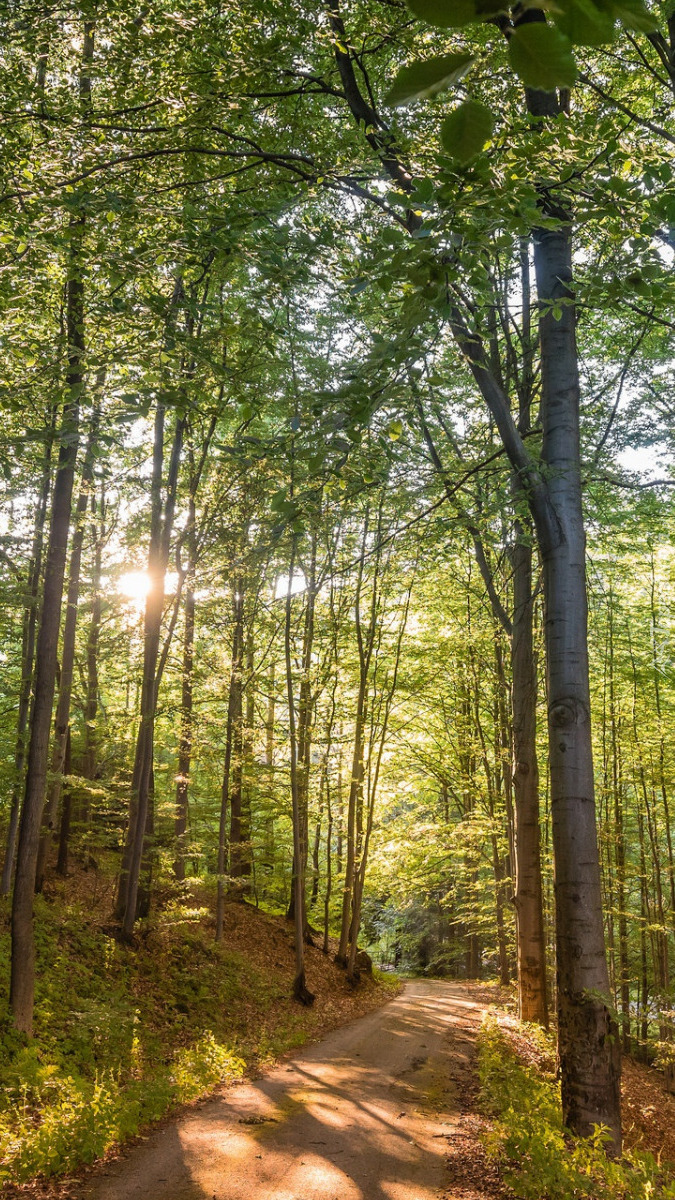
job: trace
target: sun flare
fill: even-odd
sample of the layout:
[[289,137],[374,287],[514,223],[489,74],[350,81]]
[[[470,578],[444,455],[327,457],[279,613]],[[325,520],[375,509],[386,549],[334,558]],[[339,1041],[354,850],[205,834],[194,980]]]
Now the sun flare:
[[121,575],[117,583],[118,594],[131,606],[139,611],[143,610],[151,584],[147,571],[135,570]]

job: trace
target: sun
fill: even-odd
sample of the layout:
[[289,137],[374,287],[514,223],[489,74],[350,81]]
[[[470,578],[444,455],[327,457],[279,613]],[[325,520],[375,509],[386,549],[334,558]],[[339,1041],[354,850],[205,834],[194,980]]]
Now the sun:
[[126,600],[128,604],[139,612],[143,611],[145,603],[151,584],[150,578],[147,571],[137,570],[128,572],[120,576],[117,582],[117,593]]

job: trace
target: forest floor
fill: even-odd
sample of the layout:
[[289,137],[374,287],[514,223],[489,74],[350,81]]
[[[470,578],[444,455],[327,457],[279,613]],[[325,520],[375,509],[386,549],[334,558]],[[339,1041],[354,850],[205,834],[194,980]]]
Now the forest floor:
[[[224,1088],[176,1121],[169,1121],[140,1146],[104,1166],[62,1195],[70,1200],[297,1200],[510,1200],[519,1193],[508,1187],[497,1158],[489,1155],[484,1141],[492,1123],[480,1112],[476,1043],[485,1015],[504,994],[493,988],[434,980],[409,980],[402,994],[386,1006],[334,1032],[309,1049],[292,1054],[261,1077]],[[658,1073],[627,1060],[624,1072],[624,1109],[626,1146],[650,1150],[655,1156],[675,1161],[675,1099],[666,1095]],[[538,1066],[546,1052],[507,1014],[501,1018],[510,1043],[523,1063]]]
[[452,1147],[451,1173],[457,1175],[454,1147],[459,1146],[463,1191],[452,1190],[449,1195],[473,1196],[465,1187],[489,1169],[486,1161],[475,1161],[476,1146],[472,1131],[462,1129],[462,1113],[474,1088],[474,1046],[483,1006],[471,998],[466,987],[435,980],[409,981],[402,995],[380,1010],[328,1035],[319,1044],[295,1054],[255,1080],[235,1084],[197,1106],[177,1121],[170,1122],[117,1162],[108,1164],[68,1194],[82,1200],[279,1200],[435,1200],[447,1179],[446,1153]]
[[[267,914],[247,904],[227,904],[223,943],[214,943],[213,898],[203,890],[171,900],[140,925],[134,946],[120,945],[109,922],[113,894],[102,871],[68,879],[68,892],[59,881],[50,881],[45,895],[37,898],[38,968],[34,1041],[25,1048],[13,1032],[8,1012],[0,1006],[0,1192],[3,1197],[68,1195],[68,1184],[54,1180],[78,1176],[82,1164],[118,1153],[119,1142],[129,1142],[182,1105],[212,1091],[217,1081],[262,1072],[285,1054],[381,1006],[400,991],[401,983],[394,975],[364,977],[355,989],[332,960],[336,945],[331,939],[329,955],[310,945],[306,949],[307,979],[316,999],[312,1008],[302,1008],[291,998],[294,969],[293,929],[284,917]],[[7,995],[9,976],[9,906],[0,902],[0,995]]]
[[[507,1186],[510,1162],[486,1149],[496,1128],[479,1093],[477,1044],[488,1012],[498,1013],[497,1074],[503,1074],[503,1055],[513,1052],[520,1064],[551,1079],[551,1044],[518,1024],[509,1009],[509,994],[495,987],[430,980],[409,980],[403,992],[396,978],[363,979],[358,989],[350,988],[329,954],[307,948],[307,980],[317,999],[312,1009],[302,1009],[292,1000],[293,938],[288,922],[241,904],[227,905],[224,945],[215,948],[207,896],[168,907],[141,931],[135,948],[118,947],[105,928],[108,898],[83,895],[66,910],[57,894],[43,902],[39,1018],[34,1054],[48,1104],[56,1103],[54,1131],[61,1133],[67,1158],[76,1128],[88,1131],[89,1076],[118,1061],[118,1092],[107,1097],[113,1117],[98,1130],[100,1149],[71,1156],[50,1181],[25,1172],[23,1185],[11,1168],[1,1196],[10,1200],[352,1200],[506,1200],[522,1193]],[[623,1078],[625,1143],[675,1163],[675,1097],[666,1095],[660,1073],[626,1059]],[[205,1035],[240,1057],[237,1081],[216,1088],[197,1070]],[[50,1109],[27,1109],[24,1086],[21,1128],[37,1140],[47,1129]],[[188,1054],[187,1104],[180,1108],[173,1063]],[[139,1114],[122,1147],[114,1124],[132,1111]],[[134,1015],[131,1065],[126,1027],[128,1006]],[[0,967],[3,959],[3,915],[0,911]],[[100,1159],[92,1168],[79,1165],[96,1154]],[[215,1061],[213,1078],[228,1078]]]
[[[521,1192],[510,1189],[498,1159],[488,1153],[485,1142],[493,1123],[480,1110],[476,1042],[486,1014],[508,998],[495,987],[430,980],[411,980],[395,1000],[329,1034],[308,1049],[286,1053],[277,1065],[255,1077],[227,1086],[161,1123],[153,1132],[76,1178],[32,1189],[9,1189],[8,1197],[38,1195],[57,1200],[511,1200]],[[624,1071],[624,1109],[627,1146],[650,1150],[655,1156],[675,1160],[675,1099],[666,1095],[659,1073],[627,1060]],[[545,1056],[541,1043],[501,1007],[499,1023],[522,1063],[537,1067]]]

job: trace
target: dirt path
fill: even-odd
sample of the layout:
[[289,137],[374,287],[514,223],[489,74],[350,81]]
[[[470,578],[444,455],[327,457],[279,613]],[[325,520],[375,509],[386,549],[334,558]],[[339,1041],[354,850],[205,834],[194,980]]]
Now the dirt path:
[[126,1158],[102,1168],[74,1191],[78,1200],[434,1200],[448,1183],[445,1164],[448,1141],[458,1127],[464,1091],[469,1087],[473,1041],[482,1010],[462,986],[438,981],[408,982],[403,993],[383,1008],[329,1035],[320,1044],[297,1054],[256,1081],[233,1086],[158,1131],[131,1150]]

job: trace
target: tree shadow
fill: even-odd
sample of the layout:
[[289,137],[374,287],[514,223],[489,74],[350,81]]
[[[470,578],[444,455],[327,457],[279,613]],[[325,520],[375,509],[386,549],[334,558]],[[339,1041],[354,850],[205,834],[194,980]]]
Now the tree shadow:
[[386,1008],[335,1033],[258,1080],[232,1087],[191,1111],[182,1121],[169,1123],[138,1148],[106,1179],[93,1180],[79,1195],[94,1200],[339,1200],[433,1200],[443,1182],[446,1142],[439,1130],[451,1111],[443,1043],[451,1023],[447,988],[424,981]]

